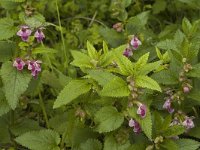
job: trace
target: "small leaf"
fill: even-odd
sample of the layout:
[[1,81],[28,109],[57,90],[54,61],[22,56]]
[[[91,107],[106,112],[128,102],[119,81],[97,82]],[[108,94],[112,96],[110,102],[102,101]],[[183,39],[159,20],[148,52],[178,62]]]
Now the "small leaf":
[[47,129],[46,130],[34,131],[28,132],[24,134],[23,134],[15,139],[15,141],[23,146],[28,148],[32,150],[59,150],[58,144],[60,143],[60,138],[58,133],[54,131]]
[[161,89],[158,83],[154,80],[147,76],[137,76],[135,80],[136,85],[139,87],[146,88],[159,91],[161,92]]
[[162,130],[162,135],[165,136],[176,136],[181,134],[185,132],[185,128],[183,126],[177,125],[173,125],[175,126],[170,126],[170,127],[163,131]]
[[149,52],[140,57],[136,63],[134,65],[135,68],[133,69],[139,70],[137,69],[144,67],[142,66],[146,65],[149,57]]
[[69,82],[70,83],[66,85],[64,89],[60,92],[55,102],[54,101],[54,105],[53,108],[57,108],[63,105],[65,105],[69,103],[76,98],[81,95],[88,92],[91,88],[91,85],[87,82],[83,80],[73,80]]
[[57,50],[51,48],[40,46],[42,47],[38,47],[34,49],[33,48],[32,54],[38,54],[51,53],[57,53]]
[[87,42],[87,48],[89,56],[93,59],[97,60],[98,58],[98,54],[96,50],[92,44],[88,41]]
[[15,68],[13,67],[11,62],[5,62],[2,66],[1,71],[1,75],[3,82],[5,90],[5,95],[8,102],[8,103],[12,109],[15,109],[17,106],[20,95],[24,93],[28,87],[28,85],[31,79],[31,77],[30,73],[27,72],[23,70],[24,71],[19,71]]
[[99,110],[95,115],[95,121],[98,125],[97,126],[97,131],[101,133],[104,132],[109,132],[114,130],[120,127],[124,120],[123,114],[118,112],[116,108],[111,106],[106,106],[108,107],[104,107]]

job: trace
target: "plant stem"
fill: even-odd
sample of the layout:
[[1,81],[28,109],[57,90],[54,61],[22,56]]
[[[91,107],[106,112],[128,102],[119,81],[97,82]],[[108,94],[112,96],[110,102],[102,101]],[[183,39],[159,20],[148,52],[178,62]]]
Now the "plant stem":
[[46,111],[43,99],[40,92],[39,93],[39,103],[43,113],[46,124],[46,125],[49,130],[49,123]]
[[58,6],[58,0],[56,0],[56,6],[57,14],[59,25],[59,26],[61,37],[63,48],[63,53],[64,57],[63,60],[64,64],[68,65],[68,58],[67,57],[65,44],[64,39],[62,28],[60,17],[60,14]]

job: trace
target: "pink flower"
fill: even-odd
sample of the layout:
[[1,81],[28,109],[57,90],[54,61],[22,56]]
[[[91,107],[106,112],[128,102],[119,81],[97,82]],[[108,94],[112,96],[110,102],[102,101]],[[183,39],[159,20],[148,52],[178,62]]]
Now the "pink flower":
[[139,123],[136,121],[132,119],[130,120],[129,121],[129,126],[132,127],[133,127],[133,131],[138,134],[141,132],[141,128]]
[[169,99],[167,99],[163,105],[163,108],[168,110],[169,113],[173,113],[174,111],[174,110],[171,106],[171,100]]
[[19,35],[23,41],[28,41],[28,37],[30,36],[32,32],[28,26],[24,25],[25,26],[21,26],[21,28],[17,33],[18,37]]
[[27,61],[28,65],[28,70],[31,70],[31,73],[33,77],[37,78],[37,77],[39,73],[40,71],[41,73],[41,68],[40,63],[42,63],[42,62],[38,60],[36,61]]
[[140,45],[142,44],[140,40],[136,37],[134,36],[131,41],[130,44],[133,48],[135,51],[139,46]]
[[184,86],[183,89],[184,94],[185,93],[189,93],[190,92],[190,88],[188,86]]
[[23,70],[24,65],[25,67],[25,62],[20,58],[16,58],[14,62],[13,63],[13,67],[16,67],[18,71],[19,69],[20,71]]
[[129,57],[133,55],[133,53],[131,49],[130,48],[126,48],[124,52],[123,53],[124,56]]
[[114,29],[118,32],[122,32],[123,28],[123,24],[119,22],[113,25],[113,29]]
[[182,124],[185,128],[186,126],[186,129],[189,129],[194,128],[194,124],[193,119],[195,118],[191,117],[187,117],[186,115],[185,119]]
[[180,125],[180,121],[176,118],[174,118],[171,123],[170,126],[179,125]]
[[42,28],[40,28],[35,32],[34,36],[37,40],[37,42],[42,42],[42,41],[45,37],[44,33],[42,32]]
[[144,104],[139,104],[139,106],[137,110],[137,114],[138,114],[142,117],[140,118],[145,118],[146,116],[146,110],[147,112],[146,107]]

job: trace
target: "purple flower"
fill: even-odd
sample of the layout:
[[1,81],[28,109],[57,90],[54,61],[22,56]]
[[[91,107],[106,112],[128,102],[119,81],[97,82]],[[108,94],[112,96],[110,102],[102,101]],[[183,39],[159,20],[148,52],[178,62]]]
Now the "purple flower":
[[146,116],[146,110],[147,112],[146,107],[144,104],[139,104],[139,106],[137,110],[137,114],[138,114],[142,117],[140,118],[145,118]]
[[171,100],[169,99],[167,99],[163,105],[163,108],[168,110],[169,113],[173,113],[174,111],[174,110],[171,106]]
[[123,24],[119,22],[113,25],[113,29],[114,29],[118,32],[122,32],[123,28]]
[[30,36],[32,32],[28,26],[24,25],[25,26],[21,26],[21,28],[17,33],[18,37],[19,35],[23,41],[28,41],[28,37]]
[[186,115],[185,119],[182,124],[185,128],[186,126],[186,129],[189,129],[194,128],[194,124],[193,119],[195,118],[191,117],[187,117]]
[[183,89],[184,94],[185,93],[189,93],[190,92],[190,88],[188,86],[184,86]]
[[42,32],[42,28],[40,28],[35,32],[34,36],[37,40],[37,42],[42,42],[42,41],[45,37],[44,33]]
[[129,121],[129,126],[132,127],[133,127],[133,131],[138,134],[141,132],[141,128],[139,123],[136,121],[132,119],[130,120]]
[[179,125],[180,125],[180,121],[176,118],[174,118],[171,123],[170,126]]
[[31,70],[31,73],[33,77],[37,78],[37,77],[39,73],[40,71],[41,73],[41,68],[40,63],[42,63],[42,62],[38,60],[36,61],[28,61],[28,70]]
[[139,46],[140,45],[142,44],[140,40],[136,37],[134,36],[131,41],[130,44],[133,48],[135,51]]
[[24,65],[25,67],[25,62],[20,58],[16,58],[14,62],[13,63],[13,67],[16,67],[18,71],[19,70],[23,70]]
[[126,48],[124,52],[123,53],[124,56],[129,57],[133,55],[133,53],[131,49],[130,48]]

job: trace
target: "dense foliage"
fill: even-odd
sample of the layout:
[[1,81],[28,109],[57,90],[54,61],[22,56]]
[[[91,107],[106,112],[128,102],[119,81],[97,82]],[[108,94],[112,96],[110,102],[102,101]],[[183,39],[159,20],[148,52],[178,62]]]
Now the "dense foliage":
[[200,0],[195,0],[0,0],[0,108],[0,149],[19,150],[29,149],[34,150],[103,150],[195,150],[200,148],[200,73],[200,27]]

